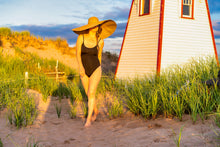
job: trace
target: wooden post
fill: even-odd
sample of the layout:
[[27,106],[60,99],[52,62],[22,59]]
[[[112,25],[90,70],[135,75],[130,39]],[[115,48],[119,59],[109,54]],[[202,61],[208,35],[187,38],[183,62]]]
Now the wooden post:
[[58,82],[58,61],[57,59],[56,70],[56,82]]
[[28,80],[29,76],[28,78],[28,72],[25,72],[25,85],[28,86]]
[[38,69],[41,70],[41,67],[39,61],[38,64]]

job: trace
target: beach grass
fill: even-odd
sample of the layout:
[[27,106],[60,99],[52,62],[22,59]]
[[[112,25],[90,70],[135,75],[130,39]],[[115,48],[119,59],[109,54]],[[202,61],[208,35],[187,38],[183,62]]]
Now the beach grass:
[[[217,85],[208,88],[204,81],[209,79],[216,78],[219,70],[214,57],[207,57],[205,58],[195,58],[190,62],[184,65],[175,65],[161,72],[160,76],[144,77],[139,77],[132,79],[127,78],[127,80],[114,79],[114,75],[105,75],[102,77],[97,90],[97,94],[101,94],[105,98],[108,92],[114,99],[108,106],[108,110],[109,118],[115,118],[121,116],[123,113],[123,108],[126,108],[136,115],[140,115],[147,119],[155,119],[160,115],[171,118],[176,117],[181,121],[184,114],[190,114],[193,123],[197,122],[199,116],[203,120],[208,119],[209,115],[213,113],[218,114],[220,110],[220,91]],[[0,110],[4,108],[8,108],[8,119],[11,124],[15,124],[18,128],[33,123],[37,113],[34,99],[26,94],[26,89],[33,89],[39,91],[43,96],[43,101],[47,101],[48,96],[58,96],[60,101],[64,98],[70,98],[71,103],[80,102],[85,118],[87,115],[87,97],[82,85],[78,77],[74,77],[73,79],[60,82],[50,78],[45,74],[56,66],[56,61],[52,60],[42,59],[36,55],[28,53],[24,53],[21,48],[15,47],[16,57],[5,57],[0,54],[0,72],[1,76],[0,85]],[[76,74],[74,71],[60,63],[59,66],[59,71],[64,71],[68,75]],[[29,73],[28,85],[25,82],[24,75],[25,71]],[[75,117],[75,111],[74,106],[70,113],[72,113],[72,117]],[[216,124],[220,120],[218,115],[216,115]],[[38,65],[40,62],[41,68],[39,69]]]
[[214,58],[208,57],[205,59],[198,59],[180,67],[176,65],[176,66],[161,73],[159,77],[136,79],[130,82],[126,91],[127,95],[127,103],[128,107],[133,113],[138,115],[140,114],[146,118],[154,118],[158,115],[164,115],[164,117],[177,117],[181,121],[184,114],[190,114],[193,123],[197,122],[198,114],[202,120],[207,119],[209,113],[216,112],[219,104],[218,87],[214,86],[209,89],[205,83],[206,80],[216,78],[218,72],[218,68]]
[[180,131],[178,135],[178,137],[174,131],[173,130],[174,137],[175,138],[173,138],[175,143],[177,147],[180,147],[181,138],[182,136],[182,132],[184,127],[183,125],[180,129]]
[[116,118],[122,116],[123,114],[123,104],[122,100],[118,99],[120,98],[114,97],[113,96],[113,101],[108,103],[108,115],[110,119]]
[[56,110],[57,116],[59,118],[60,118],[62,110],[62,105],[61,104],[57,104],[57,102],[54,106]]
[[0,137],[0,147],[3,147],[3,144]]
[[41,145],[40,146],[41,141],[37,141],[35,138],[31,137],[32,138],[29,138],[27,143],[26,146],[27,147],[40,147]]
[[[46,102],[48,97],[54,95],[63,98],[63,94],[68,96],[66,88],[60,84],[62,83],[57,83],[55,79],[51,79],[44,73],[48,72],[48,67],[57,65],[55,60],[44,60],[33,54],[28,53],[24,53],[21,49],[16,47],[15,51],[17,55],[13,57],[9,56],[0,55],[0,73],[1,77],[0,84],[0,110],[7,108],[8,112],[7,115],[9,123],[14,125],[18,128],[23,127],[21,126],[26,126],[33,123],[37,115],[37,111],[35,102],[33,97],[27,94],[26,89],[33,89],[39,91],[42,95],[44,101]],[[75,71],[70,69],[71,68],[66,67],[62,64],[60,64],[59,68],[68,74],[75,74]],[[25,83],[25,72],[29,72],[29,78],[27,82],[28,84]],[[41,65],[41,70],[39,71],[38,67],[38,63],[45,63]]]
[[73,119],[77,117],[77,110],[76,105],[72,104],[71,104],[70,108],[71,107],[69,114],[70,118]]

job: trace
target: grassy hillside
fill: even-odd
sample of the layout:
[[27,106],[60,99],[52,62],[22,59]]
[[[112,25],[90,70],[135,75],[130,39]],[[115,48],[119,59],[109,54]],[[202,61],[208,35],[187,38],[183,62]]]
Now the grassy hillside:
[[[66,65],[74,69],[78,69],[78,67],[75,54],[76,52],[76,48],[74,47],[69,47],[67,41],[64,39],[57,37],[59,38],[47,38],[43,39],[43,38],[39,36],[37,37],[31,34],[29,33],[31,32],[25,31],[19,32],[13,31],[12,32],[10,28],[0,28],[0,47],[2,47],[5,49],[11,49],[18,48],[22,50],[23,51],[33,52],[37,53],[40,57],[47,58],[51,58],[55,59],[56,58],[62,62]],[[114,73],[117,65],[118,55],[114,54],[112,54],[109,52],[103,52],[102,63],[102,69],[104,74]],[[4,51],[8,53],[9,52],[4,50]],[[56,50],[51,50],[51,49],[55,49]]]
[[26,48],[30,46],[36,48],[36,49],[40,49],[42,50],[47,49],[48,45],[50,47],[56,48],[56,49],[61,51],[64,54],[71,54],[71,52],[70,51],[74,48],[69,47],[67,42],[65,39],[59,38],[59,37],[55,39],[51,38],[47,38],[43,39],[43,38],[39,36],[37,37],[31,34],[27,31],[18,32],[16,31],[11,31],[11,29],[9,28],[0,28],[0,38],[1,36],[0,46],[4,46],[5,43],[9,42],[11,48],[16,47],[18,47],[22,49]]

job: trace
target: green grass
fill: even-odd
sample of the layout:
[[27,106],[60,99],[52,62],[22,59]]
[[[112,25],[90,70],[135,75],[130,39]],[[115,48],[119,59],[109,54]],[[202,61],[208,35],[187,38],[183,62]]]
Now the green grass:
[[35,138],[29,138],[28,143],[27,141],[26,147],[40,147],[41,145],[40,146],[41,141],[36,141]]
[[183,125],[180,129],[179,135],[177,137],[176,134],[173,130],[174,137],[175,138],[173,138],[175,143],[177,147],[180,147],[180,143],[182,135],[182,132],[184,127]]
[[21,86],[17,85],[14,87],[10,87],[10,90],[6,91],[5,95],[4,95],[6,102],[6,106],[8,110],[8,117],[10,124],[15,124],[19,129],[21,126],[25,126],[33,123],[37,114],[37,111],[35,107],[35,103],[34,98],[27,95],[25,91]]
[[72,104],[71,104],[70,108],[71,107],[69,114],[69,115],[71,119],[76,118],[77,114],[77,112],[76,105]]
[[118,100],[120,99],[116,97],[114,97],[112,102],[108,104],[108,115],[110,119],[116,118],[122,116],[123,114],[123,104],[122,100]]
[[3,144],[0,137],[0,147],[3,147]]
[[[16,56],[14,57],[5,57],[0,54],[0,110],[7,108],[8,112],[7,115],[9,123],[16,126],[18,128],[23,127],[21,126],[26,126],[33,123],[37,115],[37,112],[35,104],[34,98],[29,96],[26,92],[27,88],[33,89],[38,91],[42,93],[43,99],[46,103],[47,98],[52,95],[57,96],[70,95],[66,93],[66,89],[54,80],[47,77],[44,73],[48,72],[48,67],[57,65],[55,60],[43,60],[37,56],[29,53],[24,53],[20,48],[15,48]],[[58,64],[61,72],[62,70],[68,74],[75,74],[75,71],[68,68],[61,64]],[[25,85],[25,81],[24,79],[25,71],[29,73],[28,85]],[[41,65],[41,71],[39,71],[37,67],[38,63],[45,63]],[[56,92],[58,88],[58,94]]]
[[180,66],[176,66],[161,73],[160,77],[152,77],[152,79],[144,78],[140,79],[136,79],[130,82],[126,91],[128,108],[135,114],[139,115],[140,114],[146,118],[154,118],[158,115],[162,114],[166,117],[178,117],[181,121],[184,114],[190,114],[194,124],[197,120],[199,115],[202,120],[207,119],[209,113],[215,112],[219,103],[220,98],[217,92],[218,87],[209,88],[201,81],[203,81],[217,77],[218,68],[214,58],[208,57],[205,60],[203,59],[194,60],[188,64],[181,67]]
[[62,110],[62,105],[60,103],[58,106],[57,102],[54,106],[56,110],[57,116],[59,118],[60,118]]
[[145,77],[125,80],[114,80],[111,78],[102,78],[98,88],[98,93],[102,93],[103,96],[106,96],[106,93],[109,92],[114,96],[121,98],[125,98],[125,106],[132,112],[136,115],[140,115],[146,118],[151,118],[155,119],[158,115],[162,115],[165,117],[177,117],[181,121],[184,114],[189,114],[191,117],[193,123],[197,123],[196,122],[199,116],[203,121],[208,118],[210,113],[215,113],[213,112],[219,111],[218,107],[220,103],[220,97],[219,88],[215,86],[208,88],[203,82],[209,79],[216,78],[219,70],[216,62],[215,58],[209,57],[204,58],[195,58],[187,64],[180,66],[176,65],[164,71],[158,76],[153,77],[149,78]]
[[[123,113],[123,107],[127,107],[132,112],[136,115],[140,115],[146,118],[151,118],[155,119],[158,115],[162,115],[165,117],[176,117],[181,121],[184,114],[190,114],[193,123],[197,122],[199,116],[203,120],[208,119],[209,115],[213,113],[218,114],[220,110],[220,91],[217,85],[209,88],[205,85],[203,81],[217,77],[218,69],[215,59],[216,58],[208,57],[205,59],[200,59],[198,58],[185,65],[180,66],[176,65],[162,72],[160,76],[149,77],[124,80],[114,79],[112,74],[102,78],[98,86],[97,94],[101,94],[105,99],[108,93],[115,98],[113,102],[108,104],[108,110],[109,118],[113,118],[121,116]],[[61,83],[49,78],[44,73],[49,72],[51,68],[56,66],[56,60],[43,60],[36,55],[25,53],[20,49],[16,48],[17,57],[4,57],[0,55],[0,106],[0,110],[7,108],[8,110],[8,119],[10,124],[15,124],[18,128],[25,125],[32,124],[37,114],[34,98],[27,95],[25,91],[28,88],[36,90],[42,93],[44,101],[47,101],[48,96],[58,96],[60,101],[64,98],[70,98],[71,104],[74,106],[69,114],[73,119],[76,114],[75,103],[80,102],[84,115],[86,118],[88,109],[86,103],[87,97],[79,78],[74,78]],[[59,63],[59,71],[63,71],[70,75],[75,74],[75,71]],[[28,70],[29,76],[28,85],[25,85],[24,78],[24,73]],[[216,115],[216,124],[220,120],[218,115]],[[38,62],[41,66],[41,70],[38,69]]]

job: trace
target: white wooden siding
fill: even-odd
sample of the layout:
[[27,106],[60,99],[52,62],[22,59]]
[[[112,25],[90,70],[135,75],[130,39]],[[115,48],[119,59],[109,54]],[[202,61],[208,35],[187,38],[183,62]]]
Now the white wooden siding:
[[155,73],[156,71],[157,60],[158,44],[159,25],[160,13],[160,7],[161,1],[159,0],[152,0],[151,2],[150,15],[139,16],[139,0],[133,3],[129,23],[127,27],[126,37],[125,35],[123,47],[121,51],[121,55],[120,60],[118,64],[116,76],[118,78],[134,77],[134,76],[138,75],[140,76],[147,73]]
[[181,18],[181,0],[173,0],[171,1],[169,0],[165,2],[164,21],[162,49],[161,62],[161,68],[163,69],[172,65],[173,64],[179,64],[187,62],[193,57],[199,56],[210,55],[214,55],[214,48],[212,38],[207,11],[205,0],[194,0],[194,19],[187,19]]

